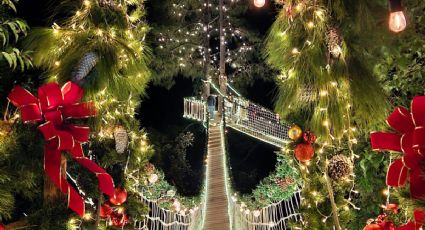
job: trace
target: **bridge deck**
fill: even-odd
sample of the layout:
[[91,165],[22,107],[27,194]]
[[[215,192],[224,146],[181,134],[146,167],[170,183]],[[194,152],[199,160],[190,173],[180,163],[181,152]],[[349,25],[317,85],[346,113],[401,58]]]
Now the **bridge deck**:
[[207,188],[208,193],[206,211],[206,218],[204,228],[206,230],[230,230],[230,223],[228,213],[228,199],[226,194],[225,177],[224,159],[223,154],[225,154],[222,149],[221,131],[219,125],[215,126],[210,126],[208,144],[208,158],[207,162],[208,172],[207,178],[208,182]]

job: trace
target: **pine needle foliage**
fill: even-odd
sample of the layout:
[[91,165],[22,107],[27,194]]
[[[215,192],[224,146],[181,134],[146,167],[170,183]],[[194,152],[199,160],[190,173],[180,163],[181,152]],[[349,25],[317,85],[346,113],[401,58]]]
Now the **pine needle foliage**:
[[61,1],[61,6],[68,7],[79,3],[80,7],[75,9],[73,15],[60,22],[53,24],[52,28],[35,28],[29,35],[25,42],[26,46],[34,51],[33,57],[35,65],[46,68],[50,76],[50,80],[62,83],[73,79],[78,70],[80,62],[87,53],[93,53],[97,55],[98,59],[95,66],[85,78],[79,82],[86,90],[87,94],[93,94],[106,88],[121,98],[127,98],[130,93],[142,93],[145,86],[149,79],[150,73],[148,67],[150,53],[144,41],[145,36],[149,29],[142,19],[144,15],[142,6],[143,1],[139,0],[137,4],[133,1],[124,1],[121,5],[113,1]]
[[[291,113],[297,112],[306,115],[305,125],[320,135],[326,136],[330,134],[325,126],[329,125],[332,135],[336,137],[341,137],[345,128],[342,121],[344,112],[348,106],[352,108],[354,121],[361,127],[371,122],[370,117],[374,117],[378,120],[385,119],[387,104],[383,90],[372,70],[379,58],[379,50],[382,40],[379,36],[385,33],[375,27],[378,21],[384,19],[379,17],[385,9],[384,5],[363,0],[354,2],[347,0],[330,1],[326,0],[310,2],[294,0],[287,2],[285,8],[281,10],[266,40],[266,47],[264,53],[268,63],[281,72],[277,80],[279,89],[275,104],[277,112],[286,117]],[[326,35],[330,29],[336,29],[339,33],[341,42],[333,52],[339,53],[339,57],[333,57],[329,49],[329,39]],[[311,100],[301,100],[306,95],[310,96]]]
[[0,62],[6,62],[10,68],[14,70],[18,68],[23,71],[32,67],[32,63],[29,56],[29,52],[20,50],[16,48],[16,44],[21,38],[26,36],[28,32],[29,28],[27,24],[24,20],[15,17],[16,11],[16,7],[13,1],[9,0],[2,0],[0,3]]

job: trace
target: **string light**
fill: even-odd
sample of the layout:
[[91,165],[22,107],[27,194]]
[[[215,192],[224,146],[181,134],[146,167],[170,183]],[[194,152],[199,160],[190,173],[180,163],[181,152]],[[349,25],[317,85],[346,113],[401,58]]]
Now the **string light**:
[[405,29],[407,25],[405,16],[402,9],[401,0],[389,0],[390,9],[389,22],[389,29],[394,32],[398,33],[404,30],[406,30]]

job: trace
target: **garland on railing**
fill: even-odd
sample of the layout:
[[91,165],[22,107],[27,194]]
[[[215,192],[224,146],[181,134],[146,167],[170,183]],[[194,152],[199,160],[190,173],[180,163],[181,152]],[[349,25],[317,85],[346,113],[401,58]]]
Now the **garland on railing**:
[[267,177],[262,180],[259,185],[255,188],[251,194],[239,196],[236,193],[233,197],[239,200],[242,206],[246,206],[247,210],[251,210],[260,209],[274,203],[278,203],[284,200],[287,200],[291,198],[301,185],[301,182],[299,172],[296,168],[292,166],[293,160],[288,158],[287,156],[281,153],[277,153],[277,161],[276,170],[271,174]]

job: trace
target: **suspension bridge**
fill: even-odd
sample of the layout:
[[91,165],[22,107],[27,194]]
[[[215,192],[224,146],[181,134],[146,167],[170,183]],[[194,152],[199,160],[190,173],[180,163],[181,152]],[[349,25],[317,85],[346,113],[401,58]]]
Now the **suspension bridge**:
[[226,97],[223,114],[210,118],[208,113],[206,101],[193,97],[184,99],[184,113],[182,117],[204,123],[208,136],[205,181],[202,203],[199,208],[185,215],[181,215],[161,208],[155,203],[146,199],[142,200],[151,208],[151,212],[145,217],[144,222],[135,223],[135,229],[174,230],[274,230],[281,230],[290,229],[287,222],[302,220],[298,210],[301,200],[300,191],[295,192],[292,197],[254,211],[250,210],[242,203],[238,202],[237,198],[232,191],[226,150],[225,128],[228,127],[281,149],[289,141],[288,132],[290,126],[280,120],[274,112],[242,97],[235,91],[236,97]]

